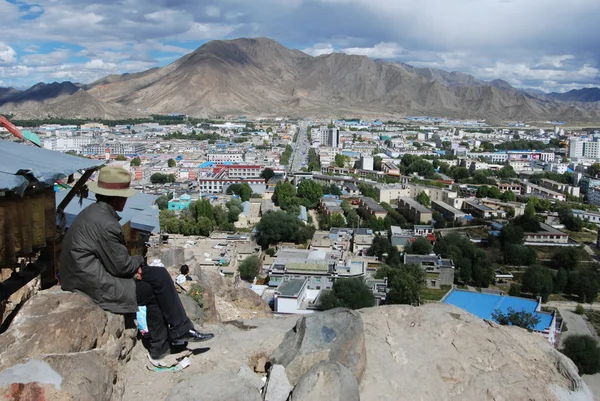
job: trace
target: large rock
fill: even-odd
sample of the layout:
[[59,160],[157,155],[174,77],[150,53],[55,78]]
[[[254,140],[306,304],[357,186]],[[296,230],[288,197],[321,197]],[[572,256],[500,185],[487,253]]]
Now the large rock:
[[293,390],[290,401],[360,401],[360,397],[358,385],[356,378],[350,371],[338,362],[328,362],[322,361],[311,368],[307,373],[302,376]]
[[292,391],[292,387],[287,377],[286,372],[284,367],[280,365],[273,365],[270,369],[268,378],[264,392],[264,401],[287,401],[291,391]]
[[245,401],[262,401],[262,398],[258,389],[257,389],[246,381],[233,374],[215,373],[206,374],[193,376],[177,384],[169,393],[166,398],[166,401],[195,401],[199,400],[206,401],[222,401],[226,400]]
[[202,307],[192,298],[186,294],[180,293],[179,297],[185,310],[188,317],[193,322],[200,325],[204,322],[204,316]]
[[357,312],[347,309],[339,308],[325,312],[302,317],[297,322],[295,327],[287,333],[283,341],[271,356],[271,363],[285,366],[287,375],[292,385],[296,384],[300,378],[317,363],[321,361],[339,362],[353,373],[360,382],[366,363],[365,339],[362,319]]
[[134,345],[137,331],[131,319],[127,325],[123,316],[107,313],[94,304],[92,300],[84,295],[54,290],[39,292],[25,304],[7,331],[0,336],[0,393],[9,398],[15,398],[15,394],[38,394],[32,398],[28,396],[21,399],[64,399],[93,400],[102,399],[119,400],[124,392],[124,366]]
[[410,400],[433,401],[464,400],[593,400],[592,395],[577,373],[577,369],[571,361],[555,349],[542,336],[517,327],[501,326],[492,322],[483,320],[455,307],[442,304],[428,304],[420,307],[402,306],[386,306],[358,310],[364,322],[367,359],[368,363],[360,384],[361,398],[365,400],[395,401]]

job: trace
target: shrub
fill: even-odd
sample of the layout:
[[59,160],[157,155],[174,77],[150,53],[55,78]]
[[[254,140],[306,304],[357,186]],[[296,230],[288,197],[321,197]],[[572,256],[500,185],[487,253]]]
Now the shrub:
[[244,280],[252,280],[257,277],[260,271],[261,265],[260,261],[257,255],[252,255],[245,258],[242,262],[239,267],[240,277]]
[[583,305],[580,304],[579,303],[575,309],[575,313],[579,315],[580,315],[584,314],[585,310]]
[[580,374],[594,374],[600,372],[600,348],[596,339],[588,335],[573,335],[566,338],[564,342],[564,346],[561,352],[570,358],[578,368]]
[[189,296],[202,307],[203,307],[204,299],[203,300],[204,289],[203,287],[197,284],[193,284],[188,292],[188,296]]

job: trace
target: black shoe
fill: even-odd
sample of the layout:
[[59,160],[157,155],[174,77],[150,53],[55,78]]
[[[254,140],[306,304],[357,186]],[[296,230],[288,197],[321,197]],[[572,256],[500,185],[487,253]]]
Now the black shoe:
[[188,332],[179,338],[173,340],[170,344],[177,346],[181,345],[186,342],[200,342],[209,340],[213,338],[215,334],[209,333],[201,333],[195,330],[189,330]]

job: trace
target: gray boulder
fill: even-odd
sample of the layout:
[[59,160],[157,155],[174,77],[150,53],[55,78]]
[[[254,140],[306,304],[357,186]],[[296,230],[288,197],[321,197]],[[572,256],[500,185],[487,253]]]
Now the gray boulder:
[[102,311],[88,296],[55,290],[41,291],[26,302],[6,332],[0,336],[0,393],[11,399],[48,399],[56,400],[69,399],[87,400],[108,399],[121,399],[125,384],[124,374],[125,366],[134,345],[137,331],[132,319],[126,322],[124,317]]
[[316,364],[321,361],[339,362],[353,373],[359,382],[366,367],[366,359],[365,340],[362,320],[359,314],[349,309],[338,308],[329,311],[299,318],[295,327],[286,334],[283,341],[270,357],[271,364],[279,364],[285,366],[287,375],[292,385],[296,384],[300,378]]
[[192,298],[186,294],[179,293],[179,297],[185,310],[187,315],[191,321],[200,325],[204,323],[204,317],[202,307]]
[[238,377],[254,387],[259,390],[263,388],[265,383],[263,381],[260,376],[255,373],[247,364],[243,364],[237,374]]
[[242,380],[236,375],[221,373],[210,373],[190,377],[178,383],[169,393],[166,398],[166,401],[195,401],[199,400],[206,401],[222,401],[226,400],[247,401],[263,401],[258,389],[244,380]]
[[286,374],[285,368],[280,365],[273,365],[270,369],[269,375],[264,394],[264,401],[286,401],[288,398],[293,387],[291,385]]
[[290,401],[360,401],[360,396],[358,384],[355,376],[346,368],[338,362],[327,362],[323,361],[313,366],[307,373],[302,376],[293,390]]

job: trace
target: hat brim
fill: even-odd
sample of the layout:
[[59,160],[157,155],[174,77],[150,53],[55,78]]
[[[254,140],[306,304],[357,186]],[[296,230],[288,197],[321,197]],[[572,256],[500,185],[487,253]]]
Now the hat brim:
[[136,190],[131,188],[122,190],[118,189],[106,189],[98,187],[97,182],[93,182],[88,185],[89,190],[97,194],[105,196],[130,198],[134,196],[137,192]]

